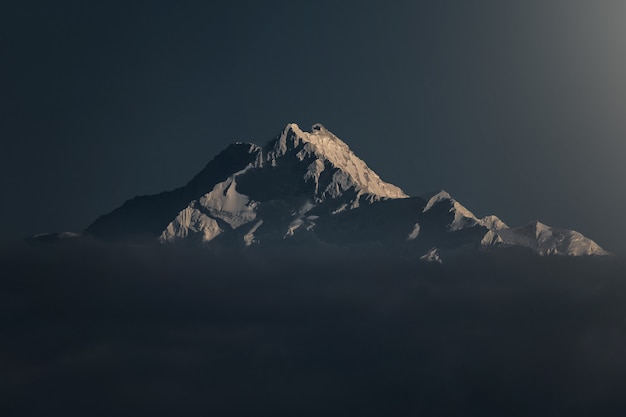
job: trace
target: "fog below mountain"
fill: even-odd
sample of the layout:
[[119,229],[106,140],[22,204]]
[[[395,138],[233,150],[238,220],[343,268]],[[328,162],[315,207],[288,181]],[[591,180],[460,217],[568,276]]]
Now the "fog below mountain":
[[49,245],[22,245],[3,248],[0,255],[2,325],[0,329],[1,415],[185,415],[255,416],[308,415],[474,415],[479,416],[623,415],[626,406],[622,391],[626,383],[626,288],[624,263],[617,259],[542,257],[508,251],[496,256],[481,255],[437,265],[374,251],[366,253],[334,249],[286,248],[279,250],[228,252],[185,246],[77,244],[70,241]]

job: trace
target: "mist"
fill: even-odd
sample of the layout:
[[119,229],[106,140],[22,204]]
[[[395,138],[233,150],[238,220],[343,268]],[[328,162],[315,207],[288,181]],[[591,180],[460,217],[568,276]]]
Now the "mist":
[[66,243],[59,245],[22,245],[3,248],[0,258],[2,324],[0,350],[0,412],[4,415],[247,415],[262,416],[299,415],[536,415],[623,415],[626,360],[624,263],[618,259],[543,258],[511,252],[434,265],[379,252],[366,254],[333,249],[222,253],[201,248]]

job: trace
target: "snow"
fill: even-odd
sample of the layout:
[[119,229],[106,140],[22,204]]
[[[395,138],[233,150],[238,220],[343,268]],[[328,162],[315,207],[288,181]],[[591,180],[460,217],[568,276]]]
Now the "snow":
[[321,173],[325,170],[325,165],[323,161],[319,159],[317,159],[309,165],[305,174],[304,181],[313,180],[315,184],[315,194],[318,194],[319,190],[319,180]]
[[246,246],[250,246],[254,243],[259,243],[259,241],[255,239],[255,235],[254,234],[259,227],[263,224],[263,220],[259,220],[244,236],[243,239],[245,243]]
[[537,221],[533,221],[527,225],[515,228],[509,228],[501,229],[496,232],[498,236],[502,239],[503,243],[509,245],[515,245],[527,247],[541,255],[565,255],[572,256],[595,255],[602,256],[610,254],[596,243],[576,231],[554,228]]
[[453,198],[444,190],[429,196],[423,212],[427,212],[440,203],[447,202],[451,205],[450,212],[454,213],[454,218],[448,227],[451,232],[479,225],[488,229],[479,244],[483,246],[491,246],[510,245],[527,247],[541,255],[565,255],[572,256],[595,255],[605,255],[609,254],[596,243],[576,231],[553,228],[537,221],[523,227],[511,228],[494,214],[479,219],[470,211]]
[[208,211],[211,217],[220,219],[226,222],[234,229],[242,225],[253,221],[256,217],[255,209],[258,203],[253,201],[247,196],[239,193],[236,189],[236,176],[232,176],[225,181],[216,185],[214,189],[200,198],[199,204]]
[[508,226],[500,219],[497,216],[493,215],[488,215],[479,220],[479,224],[484,225],[482,226],[486,227],[491,230],[498,230],[508,228]]
[[189,206],[180,212],[176,218],[172,221],[162,233],[159,239],[162,242],[173,242],[184,239],[190,236],[200,235],[202,242],[208,242],[223,232],[216,220],[204,214],[193,206]]
[[[314,208],[315,204],[330,200],[339,199],[349,190],[353,189],[357,195],[349,202],[340,201],[332,212],[336,213],[358,207],[362,195],[369,203],[384,198],[406,198],[406,194],[399,188],[383,181],[339,139],[320,124],[313,125],[312,132],[304,132],[294,123],[286,126],[271,150],[264,153],[260,147],[250,144],[249,153],[259,152],[255,161],[242,170],[234,173],[197,200],[190,203],[162,233],[161,241],[169,241],[184,238],[191,234],[203,233],[203,240],[208,241],[223,232],[217,220],[227,223],[233,230],[259,219],[258,211],[262,203],[253,200],[247,195],[240,193],[237,189],[237,177],[251,172],[294,163],[293,156],[297,162],[308,164],[302,179],[303,185],[309,182],[314,182],[314,195],[311,202],[293,213],[293,218],[287,228],[286,236],[291,236],[303,223],[307,223],[306,230],[312,230],[315,223],[299,218],[305,213]],[[320,178],[327,169],[333,170],[329,181],[320,185]],[[254,231],[250,236],[246,233],[244,240],[246,246]]]
[[256,219],[255,209],[258,204],[247,196],[240,193],[236,190],[236,176],[247,171],[248,167],[216,185],[213,190],[194,201],[190,202],[189,206],[182,210],[178,215],[166,228],[159,237],[161,242],[171,242],[186,238],[187,236],[201,234],[204,242],[212,240],[224,231],[219,225],[218,220],[225,221],[233,230]]
[[348,209],[348,205],[346,204],[342,204],[333,211],[332,212],[333,216],[335,214],[341,213],[347,210]]
[[493,230],[489,230],[483,237],[480,242],[481,247],[482,246],[496,246],[504,243],[503,239]]
[[298,159],[303,160],[307,157],[315,156],[322,164],[316,162],[309,175],[318,181],[321,173],[325,167],[322,162],[326,161],[339,170],[334,174],[332,183],[326,188],[325,192],[329,198],[336,197],[339,192],[344,191],[353,186],[367,193],[384,198],[404,198],[408,197],[399,187],[385,182],[350,150],[350,147],[320,124],[313,125],[312,132],[306,132],[300,129],[296,123],[290,123],[285,128],[271,151],[267,155],[268,162],[275,166],[278,158],[301,146],[300,150],[296,153]]
[[433,248],[432,248],[419,258],[421,260],[426,262],[435,263],[439,263],[439,264],[443,263],[443,262],[440,256],[439,250],[435,247]]
[[424,213],[430,210],[434,205],[443,201],[449,200],[453,200],[449,193],[443,190],[441,190],[441,191],[431,196],[425,196],[428,198],[427,203],[423,209]]
[[285,239],[294,236],[298,230],[303,230],[309,232],[313,230],[316,226],[315,220],[317,220],[320,216],[310,215],[296,218],[288,225],[287,230],[282,239]]
[[305,221],[301,218],[296,218],[298,219],[293,220],[289,225],[286,233],[284,237],[293,236],[295,232],[304,222]]
[[[427,227],[430,233],[449,234],[454,240],[454,245],[464,245],[468,247],[519,246],[527,247],[541,255],[561,254],[575,256],[608,254],[599,245],[575,231],[552,228],[539,222],[512,229],[495,215],[479,218],[444,190],[423,197],[426,201],[419,198],[409,198],[400,188],[385,182],[351,151],[346,144],[320,124],[313,125],[311,132],[305,132],[293,123],[286,126],[277,139],[263,148],[251,144],[249,153],[257,153],[256,158],[242,170],[232,173],[199,198],[190,202],[163,231],[160,238],[163,243],[196,237],[207,243],[220,235],[245,227],[247,231],[234,234],[242,245],[264,244],[276,238],[291,239],[296,235],[307,234],[333,239],[344,244],[361,244],[368,241],[397,242],[417,241],[419,245],[426,243],[420,233]],[[272,200],[256,200],[246,194],[269,186],[279,191],[270,193]],[[420,258],[430,262],[441,263],[440,249],[433,248]],[[428,212],[441,206],[454,215],[443,222],[440,216],[429,216]],[[471,229],[483,233],[451,234],[466,229]],[[246,193],[239,189],[245,175]],[[341,218],[339,223],[328,220],[333,218]],[[297,172],[300,178],[292,176]]]
[[413,229],[409,235],[408,234],[407,240],[412,240],[416,239],[419,234],[421,228],[419,223],[416,223],[413,228]]
[[470,211],[453,198],[451,196],[448,192],[442,190],[429,198],[426,205],[423,210],[424,213],[432,209],[436,205],[447,200],[451,205],[450,212],[454,213],[454,219],[448,226],[451,231],[459,230],[479,224],[479,219]]

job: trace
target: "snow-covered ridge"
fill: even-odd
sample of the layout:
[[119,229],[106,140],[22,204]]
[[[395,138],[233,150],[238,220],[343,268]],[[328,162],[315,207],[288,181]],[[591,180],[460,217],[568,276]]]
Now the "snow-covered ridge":
[[495,234],[500,237],[501,241],[504,245],[511,245],[528,247],[540,255],[561,255],[578,256],[589,255],[604,256],[610,254],[593,241],[585,237],[581,233],[571,230],[553,228],[538,221],[534,221],[524,226],[513,228],[505,228],[495,231]]
[[511,228],[495,215],[489,215],[479,219],[469,210],[462,205],[444,190],[440,192],[423,196],[427,200],[423,210],[424,214],[440,204],[447,204],[449,213],[453,214],[453,220],[446,225],[449,231],[461,231],[481,226],[487,229],[480,242],[481,247],[495,247],[518,246],[525,247],[540,255],[589,256],[587,255],[602,256],[610,254],[593,241],[587,238],[580,233],[572,230],[553,228],[538,221],[532,222],[524,226]]
[[272,149],[268,152],[267,159],[268,163],[275,163],[276,159],[302,144],[302,148],[296,156],[301,160],[313,155],[318,158],[310,167],[308,175],[316,181],[324,168],[323,162],[327,161],[340,171],[340,175],[348,178],[338,178],[337,182],[354,183],[362,192],[385,198],[405,198],[409,196],[395,185],[385,182],[359,158],[355,155],[348,145],[319,123],[312,126],[311,132],[306,132],[300,129],[296,123],[290,123],[285,128]]
[[449,210],[455,217],[448,226],[450,231],[460,230],[464,228],[480,225],[492,230],[496,230],[509,227],[495,215],[489,215],[482,218],[478,218],[468,209],[451,196],[448,192],[442,189],[439,193],[429,194],[423,196],[427,201],[423,211],[424,213],[430,210],[437,204],[443,202],[448,202],[451,206]]

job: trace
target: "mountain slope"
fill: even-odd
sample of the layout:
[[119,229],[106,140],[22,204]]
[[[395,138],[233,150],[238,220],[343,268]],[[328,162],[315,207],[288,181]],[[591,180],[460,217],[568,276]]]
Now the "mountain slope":
[[253,145],[238,143],[229,146],[217,156],[197,175],[184,187],[154,195],[139,196],[125,202],[122,206],[110,213],[100,217],[85,230],[86,234],[109,240],[119,240],[143,238],[157,238],[177,214],[188,205],[190,201],[198,198],[229,176],[233,172],[242,169],[254,160],[259,149]]

